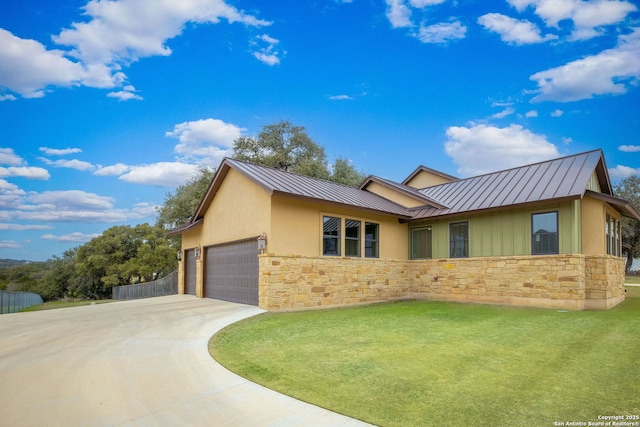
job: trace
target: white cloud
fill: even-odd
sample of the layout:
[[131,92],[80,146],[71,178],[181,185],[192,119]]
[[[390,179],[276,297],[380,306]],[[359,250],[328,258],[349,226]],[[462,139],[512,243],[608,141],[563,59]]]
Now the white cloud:
[[[171,55],[171,50],[165,43],[182,33],[187,23],[204,24],[217,24],[223,19],[230,23],[241,23],[248,26],[264,26],[270,23],[243,12],[221,0],[188,0],[159,2],[155,0],[118,0],[108,1],[90,0],[83,8],[86,19],[82,22],[75,22],[52,38],[53,42],[70,50],[49,50],[39,41],[22,39],[5,30],[0,29],[0,85],[26,98],[43,97],[48,86],[70,86],[81,85],[99,88],[120,88],[128,78],[121,69],[145,57]],[[131,90],[113,91],[110,96],[120,99],[139,99]],[[10,95],[2,95],[5,100]]]
[[519,20],[497,13],[489,13],[478,18],[478,23],[491,31],[498,33],[503,41],[517,45],[539,43],[558,38],[556,35],[548,34],[542,37],[539,28],[531,22],[526,20]]
[[45,234],[40,238],[47,240],[53,240],[62,242],[85,243],[96,237],[101,235],[96,233],[91,234],[87,234],[78,232],[73,232],[73,233],[62,235]]
[[143,97],[134,93],[136,91],[134,86],[128,85],[124,87],[122,91],[111,92],[106,95],[110,97],[118,99],[121,101],[136,100],[143,100]]
[[67,190],[65,191],[49,191],[41,193],[32,194],[27,197],[29,201],[38,205],[45,205],[54,207],[61,210],[106,210],[113,209],[113,198],[104,196],[79,190]]
[[602,27],[622,22],[630,12],[637,10],[636,6],[629,2],[616,0],[593,0],[589,1],[577,0],[506,0],[519,11],[523,11],[530,6],[534,8],[534,13],[540,17],[548,27],[558,28],[560,21],[571,20],[574,26],[571,40],[583,40],[600,35]]
[[271,66],[279,64],[281,60],[280,58],[286,54],[286,52],[278,50],[277,47],[279,40],[269,36],[266,34],[257,36],[255,40],[250,44],[256,49],[253,53],[254,57],[266,64]]
[[166,136],[179,139],[174,151],[187,159],[201,159],[209,163],[217,164],[226,156],[231,154],[231,149],[236,139],[240,137],[245,129],[218,119],[209,118],[193,121],[185,122],[175,125],[173,131],[165,133]]
[[635,175],[640,175],[640,168],[635,168],[622,165],[618,165],[614,168],[609,168],[608,170],[610,178],[615,181],[619,180]]
[[96,168],[94,165],[88,162],[82,161],[75,159],[68,160],[64,159],[55,160],[55,161],[41,157],[38,158],[48,165],[56,167],[67,168],[73,169],[81,171],[92,171]]
[[560,117],[565,113],[562,110],[558,109],[557,109],[550,113],[551,118],[552,117]]
[[347,95],[342,94],[344,95],[340,95],[330,96],[329,99],[332,100],[351,100],[355,99],[351,96]]
[[634,145],[622,145],[618,147],[619,150],[623,152],[640,152],[640,146]]
[[39,150],[44,153],[48,155],[55,156],[59,156],[71,154],[78,153],[82,152],[82,149],[78,148],[73,148],[57,149],[45,147],[40,147]]
[[0,223],[0,230],[17,231],[40,230],[52,229],[54,227],[47,225],[38,225],[34,224],[30,225],[2,223]]
[[411,27],[413,24],[411,20],[411,10],[406,4],[404,0],[386,0],[387,8],[386,15],[393,28],[398,28]]
[[525,117],[530,118],[538,117],[538,111],[536,110],[531,110],[525,113]]
[[61,50],[47,50],[45,46],[38,41],[18,38],[8,31],[0,28],[0,87],[4,87],[11,91],[21,95],[26,98],[37,98],[45,96],[45,90],[49,85],[68,87],[80,84],[84,76],[85,72],[80,64],[72,61],[65,57],[65,52]]
[[15,96],[10,94],[6,94],[4,95],[0,94],[0,102],[5,101],[13,101],[17,100],[17,96],[16,98]]
[[515,109],[511,107],[508,107],[506,108],[500,112],[493,114],[492,117],[500,119],[506,117],[515,113]]
[[25,162],[20,156],[16,155],[12,148],[0,148],[0,164],[15,166],[21,165],[25,163]]
[[49,172],[45,169],[37,167],[0,167],[0,178],[9,177],[21,177],[31,179],[44,180],[48,180],[50,176]]
[[26,192],[18,187],[18,186],[3,179],[0,179],[0,208],[8,208],[19,205],[26,194]]
[[413,7],[418,8],[426,8],[424,7],[440,4],[446,1],[447,0],[409,0],[409,2]]
[[[48,225],[39,225],[34,223],[55,223],[66,222],[99,223],[113,223],[122,222],[132,219],[140,219],[153,217],[156,213],[151,204],[140,203],[129,209],[121,209],[115,208],[113,198],[99,195],[79,190],[57,191],[51,191],[40,193],[27,193],[6,181],[0,180],[0,222],[0,230],[11,230],[15,231],[30,230],[40,230],[52,228]],[[33,222],[25,225],[16,222],[26,221]]]
[[130,166],[120,163],[108,166],[103,166],[99,165],[93,175],[102,176],[116,176],[121,175],[129,170]]
[[469,127],[463,127],[453,126],[448,128],[446,132],[448,140],[445,144],[445,151],[459,167],[458,173],[463,176],[473,176],[555,158],[559,156],[557,148],[542,135],[537,135],[519,125],[513,124],[505,128],[501,128],[482,124]]
[[592,98],[596,95],[605,95],[626,93],[628,84],[637,84],[640,78],[640,28],[635,28],[631,34],[620,36],[617,48],[605,50],[598,54],[586,57],[555,68],[550,69],[533,74],[530,78],[538,84],[537,94],[531,102],[547,101],[569,102]]
[[22,248],[22,245],[21,245],[16,242],[12,240],[4,240],[0,241],[0,248],[2,248],[17,249]]
[[[386,0],[387,7],[386,12],[386,16],[393,28],[405,28],[409,29],[407,34],[419,40],[423,43],[434,44],[445,44],[451,41],[464,38],[468,29],[457,20],[451,20],[451,22],[429,23],[429,14],[427,9],[442,3],[446,0],[407,0],[390,0]],[[418,17],[414,17],[414,12],[418,13]]]
[[126,182],[132,183],[174,188],[184,183],[197,172],[198,166],[180,162],[161,162],[147,165],[135,166],[131,166],[128,172],[120,176],[120,179]]
[[26,221],[50,223],[57,222],[121,222],[128,219],[130,212],[123,209],[115,209],[112,198],[77,190],[69,190],[67,191],[54,191],[16,195],[11,205],[0,206],[0,218],[4,221]]
[[465,37],[467,28],[458,21],[447,23],[441,23],[420,27],[416,36],[421,42],[426,43],[444,44],[452,40],[462,39]]
[[139,203],[135,204],[131,211],[130,218],[139,218],[139,219],[152,217],[156,215],[158,211],[161,206],[148,203]]

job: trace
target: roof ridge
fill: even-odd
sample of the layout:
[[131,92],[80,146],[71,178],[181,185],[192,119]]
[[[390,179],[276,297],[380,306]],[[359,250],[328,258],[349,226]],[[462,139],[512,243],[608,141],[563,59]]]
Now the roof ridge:
[[240,163],[254,167],[261,168],[274,171],[274,172],[297,176],[308,179],[320,181],[348,188],[359,188],[327,179],[323,178],[315,177],[296,172],[280,169],[272,166],[268,166],[255,163],[249,161],[241,160],[231,157],[225,157],[222,162],[229,161]]
[[454,183],[468,180],[481,178],[486,176],[498,174],[512,171],[527,167],[538,166],[547,163],[564,160],[569,158],[576,157],[589,154],[596,152],[602,153],[602,149],[596,149],[571,155],[567,155],[565,156],[523,165],[486,173],[469,177],[464,178],[460,178],[456,181],[446,183],[438,184],[432,186],[426,187],[419,189],[421,191],[427,189],[434,188],[439,186],[450,185]]

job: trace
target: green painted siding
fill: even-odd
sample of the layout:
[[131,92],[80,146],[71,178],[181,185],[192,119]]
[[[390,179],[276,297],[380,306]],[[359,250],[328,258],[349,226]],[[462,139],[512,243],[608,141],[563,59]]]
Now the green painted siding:
[[580,200],[541,206],[522,208],[437,220],[411,224],[410,228],[428,226],[432,226],[433,252],[433,258],[449,258],[449,223],[468,221],[469,225],[470,257],[531,255],[531,214],[536,213],[558,211],[560,254],[567,254],[580,253],[581,246],[580,219]]

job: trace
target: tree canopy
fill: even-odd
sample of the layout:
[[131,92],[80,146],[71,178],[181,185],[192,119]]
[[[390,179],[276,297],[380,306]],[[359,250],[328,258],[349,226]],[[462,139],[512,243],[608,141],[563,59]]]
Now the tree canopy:
[[186,183],[177,187],[173,192],[168,193],[163,204],[158,210],[158,216],[156,221],[156,225],[166,230],[171,230],[189,221],[194,214],[212,179],[215,174],[215,170],[207,167],[201,167],[195,175]]
[[236,159],[317,178],[330,180],[352,186],[357,186],[364,180],[365,175],[359,172],[345,158],[338,158],[332,167],[328,166],[327,156],[323,147],[315,143],[307,134],[304,127],[294,125],[287,121],[281,121],[277,123],[264,126],[262,130],[257,137],[240,137],[235,140],[233,148],[233,155]]

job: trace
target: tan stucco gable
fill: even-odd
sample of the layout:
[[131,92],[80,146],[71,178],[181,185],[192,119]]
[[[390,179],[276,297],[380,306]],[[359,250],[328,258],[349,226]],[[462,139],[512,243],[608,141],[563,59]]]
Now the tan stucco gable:
[[204,246],[239,240],[270,232],[271,214],[271,194],[251,180],[231,168],[226,175],[224,180],[219,185],[215,195],[205,213],[202,229],[201,242]]
[[418,189],[425,188],[458,180],[459,179],[455,177],[420,165],[416,170],[405,179],[402,184]]

